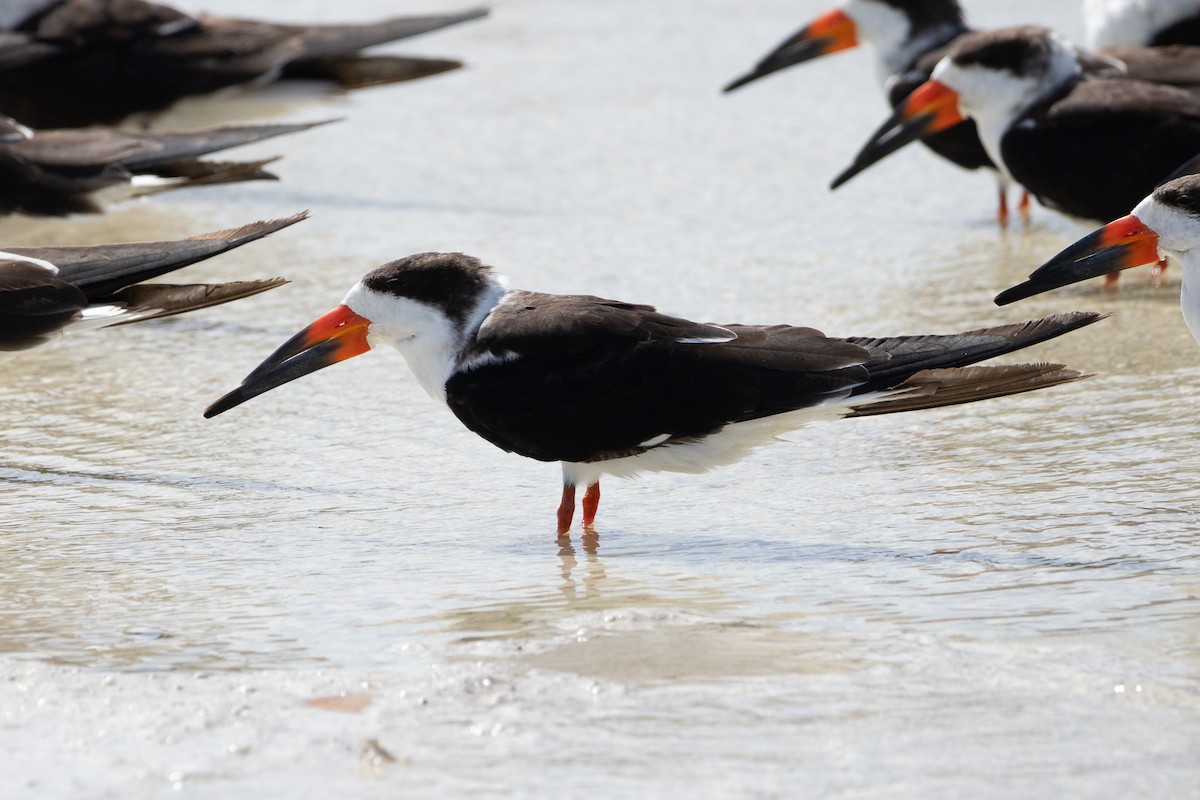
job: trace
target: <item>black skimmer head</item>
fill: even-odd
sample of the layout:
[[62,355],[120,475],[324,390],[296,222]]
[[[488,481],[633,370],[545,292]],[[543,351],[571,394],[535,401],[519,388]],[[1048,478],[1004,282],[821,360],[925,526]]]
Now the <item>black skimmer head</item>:
[[1031,274],[1027,281],[996,296],[996,304],[1004,305],[1053,289],[1116,271],[1154,263],[1169,258],[1179,262],[1183,269],[1183,287],[1181,300],[1184,317],[1193,336],[1200,342],[1200,290],[1196,285],[1200,268],[1200,175],[1189,175],[1166,182],[1139,204],[1129,215],[1110,223],[1067,248]]
[[959,0],[846,0],[837,7],[823,14],[787,39],[760,61],[752,71],[727,85],[724,90],[728,92],[784,68],[856,46],[861,42],[873,45],[876,50],[882,80],[909,68],[922,54],[944,44],[967,30]]
[[1071,86],[1083,73],[1078,52],[1074,46],[1048,29],[1030,26],[971,33],[957,39],[945,58],[934,68],[930,80],[897,106],[891,118],[883,124],[847,169],[833,183],[834,189],[881,159],[913,141],[952,126],[967,118],[975,120],[982,143],[997,166],[1005,170],[1000,141],[1008,130],[1028,109]]
[[209,418],[306,374],[387,343],[401,352],[424,389],[480,436],[503,449],[537,460],[562,463],[564,491],[558,514],[558,533],[567,534],[573,517],[575,486],[585,484],[584,525],[594,522],[602,474],[626,477],[645,471],[700,472],[738,460],[757,447],[814,419],[872,415],[954,404],[1032,390],[1077,379],[1081,375],[1060,365],[968,366],[1097,321],[1099,314],[1079,313],[945,336],[835,339],[807,327],[702,324],[659,313],[653,307],[582,296],[506,290],[502,281],[477,259],[460,254],[427,253],[400,259],[369,273],[348,292],[343,303],[289,340],[204,413]]
[[124,324],[187,312],[250,296],[286,283],[282,278],[209,284],[141,283],[256,240],[304,219],[305,213],[286,218],[257,223],[177,241],[37,248],[13,248],[8,252],[0,252],[0,354],[8,354],[40,345],[66,330]]
[[1089,47],[1097,49],[1175,45],[1173,44],[1200,45],[1200,5],[1194,0],[1084,0],[1086,39]]

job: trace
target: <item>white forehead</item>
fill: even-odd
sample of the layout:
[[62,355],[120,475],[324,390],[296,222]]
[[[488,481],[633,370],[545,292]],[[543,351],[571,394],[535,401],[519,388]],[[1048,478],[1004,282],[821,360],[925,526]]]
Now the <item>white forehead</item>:
[[1135,47],[1147,45],[1157,32],[1183,19],[1200,13],[1200,3],[1195,0],[1085,0],[1085,25],[1088,46],[1097,49],[1113,47]]
[[382,324],[400,322],[413,327],[423,328],[448,325],[449,321],[442,310],[429,304],[406,297],[380,292],[367,287],[361,280],[351,288],[342,302],[354,312],[372,322]]
[[1033,77],[1021,77],[1009,71],[989,68],[974,64],[965,66],[944,58],[934,69],[931,78],[947,86],[958,94],[960,111],[966,116],[974,118],[994,110],[1011,109],[1015,102],[1034,94],[1041,82]]

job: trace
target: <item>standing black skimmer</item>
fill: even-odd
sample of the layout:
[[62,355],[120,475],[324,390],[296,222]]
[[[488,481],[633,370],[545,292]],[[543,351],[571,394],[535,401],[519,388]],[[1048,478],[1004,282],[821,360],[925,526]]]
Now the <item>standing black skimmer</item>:
[[152,283],[146,281],[251,242],[306,218],[304,213],[281,219],[254,223],[234,229],[213,232],[178,241],[54,247],[16,247],[0,253],[0,355],[34,347],[69,329],[115,325],[173,315],[243,298],[285,284],[283,279],[183,285]]
[[[723,91],[728,92],[787,67],[857,46],[861,42],[873,44],[877,58],[877,71],[889,104],[894,107],[928,79],[932,70],[956,39],[970,31],[958,0],[846,0],[840,6],[822,15],[790,37],[761,60],[752,71],[728,84]],[[1002,225],[1007,221],[1006,179],[998,171],[980,142],[973,122],[967,122],[927,136],[922,142],[938,155],[965,169],[972,170],[983,168],[995,171],[999,184],[999,218]],[[1022,197],[1021,210],[1027,212],[1027,198]]]
[[9,30],[0,34],[0,111],[37,127],[71,127],[114,122],[136,112],[161,110],[184,96],[203,94],[240,83],[269,81],[282,76],[334,81],[345,89],[381,84],[431,75],[462,66],[458,61],[359,55],[360,50],[486,16],[486,8],[441,15],[398,17],[358,25],[289,25],[203,15],[193,16],[169,7],[138,0],[13,0],[15,7],[4,9]]
[[1193,0],[1084,0],[1086,37],[1089,47],[1096,49],[1144,47],[1161,47],[1175,45],[1200,45],[1200,4]]
[[400,351],[425,391],[452,411],[466,427],[502,449],[542,461],[562,463],[564,489],[558,513],[558,533],[565,536],[572,523],[576,485],[584,485],[583,523],[593,525],[602,475],[625,477],[647,471],[698,473],[739,460],[755,448],[814,419],[870,415],[944,406],[1033,390],[1076,380],[1081,374],[1059,365],[968,366],[1057,336],[1096,321],[1101,315],[1080,312],[952,335],[837,339],[812,329],[780,325],[703,324],[659,313],[653,307],[581,296],[509,291],[491,268],[464,254],[423,253],[396,260],[369,273],[350,290],[341,304],[280,347],[231,391],[204,411],[209,418],[301,376],[387,343]]
[[1183,271],[1181,303],[1184,318],[1194,337],[1200,342],[1200,289],[1197,285],[1200,268],[1200,175],[1187,175],[1163,184],[1134,208],[1133,212],[1090,234],[1057,255],[1030,275],[1026,282],[1002,292],[995,300],[998,305],[1005,305],[1046,291],[1119,270],[1157,262],[1168,257],[1180,263]]
[[130,184],[139,175],[166,179],[156,185],[156,189],[277,178],[261,168],[272,159],[252,162],[211,162],[198,159],[202,155],[312,128],[319,123],[220,127],[189,132],[142,133],[101,129],[36,131],[0,115],[0,215],[16,212],[54,216],[101,210],[89,194],[104,188]]
[[1125,213],[1200,149],[1200,94],[1149,82],[1084,75],[1075,48],[1045,28],[1022,27],[964,35],[935,69],[931,80],[912,94],[886,122],[845,172],[832,182],[834,188],[911,141],[950,126],[965,117],[976,120],[983,145],[1005,174],[1049,207],[1083,219],[1106,221]]

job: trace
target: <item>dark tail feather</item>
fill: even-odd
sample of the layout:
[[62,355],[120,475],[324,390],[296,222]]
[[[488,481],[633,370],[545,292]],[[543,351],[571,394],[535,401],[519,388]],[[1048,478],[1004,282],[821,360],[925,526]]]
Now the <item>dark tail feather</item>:
[[1108,315],[1091,312],[1072,312],[1019,323],[974,330],[952,335],[909,336],[876,339],[852,338],[846,340],[882,352],[878,358],[868,363],[869,380],[854,393],[865,394],[895,388],[910,379],[918,371],[963,367],[1040,343],[1093,323]]
[[1059,364],[1041,363],[923,370],[915,374],[897,388],[897,393],[854,407],[848,417],[860,417],[956,405],[1027,392],[1075,381],[1089,376]]
[[133,134],[127,135],[153,142],[157,147],[139,151],[117,161],[133,173],[153,172],[161,165],[197,157],[222,150],[257,142],[283,135],[305,131],[337,120],[325,120],[312,123],[221,127],[191,132],[176,132]]
[[302,60],[352,53],[365,48],[407,38],[486,16],[490,13],[485,7],[451,14],[422,16],[401,16],[367,24],[345,25],[318,25],[306,30],[303,42]]
[[100,302],[110,299],[120,289],[173,271],[256,240],[301,221],[307,217],[307,211],[284,218],[257,222],[236,228],[212,232],[178,241],[41,248],[6,248],[11,252],[46,260],[60,267],[59,278],[80,287],[91,302]]
[[457,69],[463,66],[461,61],[442,59],[390,56],[333,55],[301,62],[287,66],[285,74],[292,77],[331,81],[348,90],[413,80]]
[[156,176],[164,178],[179,178],[177,182],[145,188],[135,192],[133,196],[145,196],[171,190],[196,186],[263,180],[278,181],[278,176],[264,169],[264,166],[278,160],[278,156],[250,162],[212,161],[197,159],[188,159],[172,162],[155,167],[153,172]]
[[113,302],[126,306],[135,316],[113,324],[120,325],[160,318],[218,305],[254,295],[288,283],[284,278],[275,279],[206,284],[176,285],[170,284],[141,284],[122,289],[113,295]]

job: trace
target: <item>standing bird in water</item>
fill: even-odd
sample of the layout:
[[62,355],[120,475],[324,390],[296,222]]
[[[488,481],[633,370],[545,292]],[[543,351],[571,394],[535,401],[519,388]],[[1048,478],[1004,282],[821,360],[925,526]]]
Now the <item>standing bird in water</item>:
[[487,15],[486,8],[441,15],[396,17],[365,24],[299,25],[191,14],[143,0],[13,0],[0,12],[0,112],[35,127],[73,127],[116,122],[135,112],[159,111],[185,96],[206,94],[232,85],[291,77],[332,81],[348,89],[422,77],[462,66],[458,61],[361,55],[361,49],[418,35]]
[[[723,91],[729,92],[782,69],[826,55],[855,47],[861,42],[873,45],[876,53],[876,67],[888,104],[894,107],[928,79],[932,70],[953,42],[970,31],[958,0],[846,0],[840,6],[825,13],[791,36],[761,60],[752,71],[728,84]],[[1003,226],[1008,220],[1007,181],[995,166],[980,142],[974,124],[968,122],[926,137],[922,142],[938,155],[967,170],[986,169],[994,171],[999,184],[998,219]],[[1028,209],[1028,197],[1022,197],[1021,208],[1024,214]]]
[[1185,321],[1194,338],[1200,343],[1200,196],[1200,175],[1186,175],[1163,184],[1134,208],[1132,213],[1108,224],[1060,253],[1030,275],[1026,282],[1001,293],[996,299],[997,305],[1004,305],[1047,291],[1111,272],[1158,262],[1165,257],[1178,261],[1182,268],[1181,308]]
[[1108,221],[1126,212],[1200,150],[1200,94],[1158,83],[1090,76],[1081,69],[1076,48],[1049,30],[1036,27],[1019,27],[962,36],[933,71],[932,78],[900,104],[851,165],[831,184],[835,188],[904,145],[970,118],[976,121],[983,146],[1006,175],[1024,187],[1045,206],[1082,219]]
[[567,535],[574,517],[576,486],[584,485],[583,524],[594,524],[602,475],[625,477],[648,471],[699,473],[740,460],[754,449],[813,420],[872,415],[959,404],[1043,388],[1079,379],[1081,374],[1056,363],[973,367],[977,362],[1030,346],[1097,321],[1101,315],[1082,312],[950,335],[832,338],[812,329],[780,325],[706,324],[658,313],[653,307],[583,296],[508,290],[491,268],[462,253],[425,253],[402,258],[370,272],[350,290],[340,305],[281,346],[235,388],[204,411],[209,418],[301,376],[387,343],[401,352],[424,390],[451,410],[465,426],[501,449],[541,461],[562,462],[563,492],[557,515],[558,535]]

